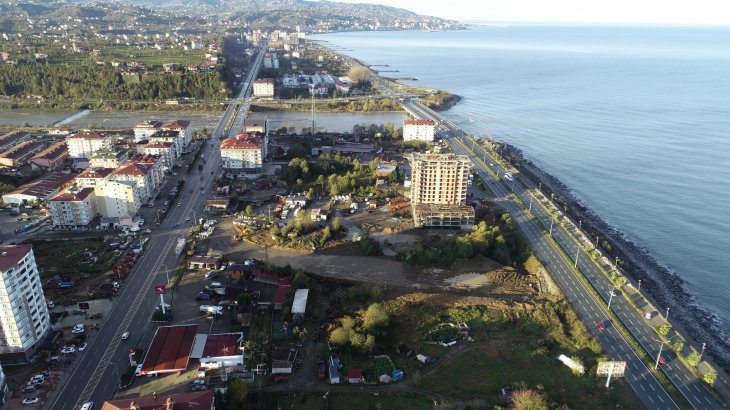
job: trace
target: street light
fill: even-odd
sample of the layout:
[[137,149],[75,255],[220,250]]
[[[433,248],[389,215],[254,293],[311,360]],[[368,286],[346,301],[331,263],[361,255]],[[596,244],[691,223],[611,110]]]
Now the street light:
[[165,283],[169,284],[169,278],[168,269],[166,264],[162,264],[161,268],[162,267],[164,267],[164,270],[166,277],[167,282]]
[[662,341],[662,343],[660,347],[659,353],[657,355],[655,365],[655,369],[659,368],[658,367],[661,356],[662,348],[663,350],[664,341]]
[[668,321],[668,316],[670,309],[671,308],[667,307],[665,317],[665,321],[669,322]]
[[574,267],[577,268],[578,257],[579,255],[580,250],[580,246],[578,245],[577,247],[575,259],[574,263]]
[[706,346],[706,343],[702,343],[702,347],[701,352],[699,358],[700,360],[699,361],[701,362]]
[[641,293],[640,292],[641,284],[642,280],[640,279],[638,279],[638,285],[637,292]]
[[607,309],[610,313],[611,307],[612,299],[616,294],[614,290],[612,289],[610,292],[610,296],[607,308]]

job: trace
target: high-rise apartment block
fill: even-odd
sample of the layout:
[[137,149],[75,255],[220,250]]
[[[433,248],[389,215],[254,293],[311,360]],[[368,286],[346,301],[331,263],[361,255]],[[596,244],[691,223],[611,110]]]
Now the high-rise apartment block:
[[0,362],[7,364],[19,364],[28,362],[50,331],[50,319],[40,281],[39,274],[31,245],[0,245]]
[[443,227],[469,229],[474,223],[474,209],[466,204],[468,187],[471,174],[472,166],[467,156],[451,154],[415,154],[410,157],[411,169],[411,199],[413,207],[414,223],[416,227]]

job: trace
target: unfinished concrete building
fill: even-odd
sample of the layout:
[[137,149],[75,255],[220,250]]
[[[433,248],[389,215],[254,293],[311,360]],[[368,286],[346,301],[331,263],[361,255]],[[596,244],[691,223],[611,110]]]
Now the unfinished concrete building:
[[451,154],[413,154],[410,158],[412,179],[411,194],[414,222],[415,227],[438,227],[468,229],[474,225],[474,209],[466,204],[468,189],[472,166],[467,156]]

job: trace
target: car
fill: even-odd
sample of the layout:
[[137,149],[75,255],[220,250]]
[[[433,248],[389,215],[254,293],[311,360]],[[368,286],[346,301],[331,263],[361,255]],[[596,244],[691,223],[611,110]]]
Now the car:
[[37,388],[34,384],[27,384],[22,391],[24,393],[29,393],[34,392],[38,389]]
[[30,383],[31,384],[32,384],[36,386],[40,386],[44,384],[44,379],[35,379],[37,380]]
[[667,363],[665,358],[661,356],[660,355],[658,362],[662,365],[666,365]]
[[200,292],[198,293],[195,298],[197,300],[210,300],[211,296],[209,293],[200,291],[202,292]]
[[135,370],[135,376],[141,376],[141,373],[143,365],[142,364],[138,364]]
[[602,331],[605,331],[606,330],[605,326],[603,322],[596,322],[597,327]]
[[65,347],[61,349],[60,353],[63,354],[68,354],[75,353],[75,347]]
[[186,194],[183,194],[182,197],[183,199],[186,198]]
[[217,274],[218,273],[214,270],[211,270],[205,274],[205,279],[210,279],[216,276]]
[[653,315],[654,316],[652,311],[649,311],[645,312],[645,318],[648,320],[652,319]]
[[88,345],[85,341],[84,343],[81,343],[78,347],[78,351],[80,352],[85,350]]
[[276,383],[283,383],[288,381],[288,376],[284,375],[278,375],[274,377],[273,380]]
[[177,207],[181,207],[181,202],[178,202]]
[[121,336],[121,340],[127,340],[129,337],[129,331],[124,331],[126,332],[123,332]]
[[83,310],[78,310],[78,309],[73,311],[73,315],[84,315],[87,313]]
[[191,217],[186,217],[185,221],[188,222],[191,220]]
[[74,334],[81,334],[85,332],[85,329],[83,328],[74,328],[71,333]]
[[39,402],[39,398],[37,397],[30,397],[22,400],[22,404],[24,405],[28,405],[35,404]]
[[204,385],[196,384],[192,386],[191,391],[202,391],[206,390],[206,386]]
[[150,229],[146,229],[144,232],[147,234],[151,234],[152,232],[152,230]]
[[164,206],[168,206],[169,205],[169,201],[165,201],[163,205]]
[[80,409],[81,410],[92,410],[93,408],[93,402],[89,401],[89,402],[84,403]]
[[206,383],[207,382],[203,379],[195,379],[190,382],[191,385],[205,385]]

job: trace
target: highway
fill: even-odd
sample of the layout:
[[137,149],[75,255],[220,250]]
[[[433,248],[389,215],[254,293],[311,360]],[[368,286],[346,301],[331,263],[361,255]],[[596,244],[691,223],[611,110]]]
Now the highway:
[[[541,225],[535,222],[487,167],[486,163],[494,163],[480,146],[471,147],[478,153],[472,151],[463,131],[449,119],[411,99],[401,98],[401,105],[414,117],[431,119],[436,122],[439,135],[447,140],[455,153],[469,156],[477,172],[497,197],[496,202],[509,212],[530,243],[534,252],[549,270],[581,318],[596,335],[607,353],[614,360],[627,361],[626,377],[630,385],[648,408],[678,408],[676,404],[626,340],[622,336],[614,326],[609,326],[604,330],[598,330],[595,323],[608,321],[605,304],[596,302],[575,271],[575,267],[583,272],[591,285],[607,304],[614,286],[575,238],[556,220],[551,221],[550,213],[541,205],[536,192],[528,189],[518,182],[504,181],[525,204],[530,203],[533,214],[539,219]],[[714,409],[723,407],[715,398],[704,383],[692,374],[676,356],[666,344],[661,352],[668,364],[658,366],[680,393],[694,409]],[[650,357],[656,358],[659,353],[661,342],[649,323],[621,297],[617,296],[612,299],[611,309],[641,345]],[[385,80],[373,78],[386,93],[399,98],[402,92]],[[552,226],[552,237],[567,255],[571,255],[573,263],[569,264],[550,240],[546,227]],[[506,171],[497,162],[492,170],[503,178]]]
[[[160,297],[154,294],[153,285],[167,283],[167,276],[173,274],[181,257],[173,252],[177,238],[185,237],[193,222],[185,222],[186,217],[201,218],[207,196],[199,191],[201,187],[210,192],[214,176],[219,172],[221,160],[217,142],[229,125],[237,121],[231,115],[246,116],[249,106],[246,101],[263,60],[264,51],[260,51],[248,73],[237,98],[229,104],[211,138],[205,145],[202,152],[207,160],[201,172],[196,168],[185,178],[186,182],[178,199],[182,206],[173,206],[162,223],[152,234],[142,255],[135,265],[114,302],[113,306],[99,330],[89,335],[88,346],[84,352],[77,352],[74,362],[44,405],[44,409],[79,409],[86,401],[93,401],[98,409],[105,400],[112,399],[118,387],[121,373],[129,366],[128,348],[147,347],[158,325],[149,322]],[[129,340],[121,341],[121,334],[126,331],[130,332]],[[184,193],[188,198],[181,199]],[[169,304],[169,295],[165,298]]]

